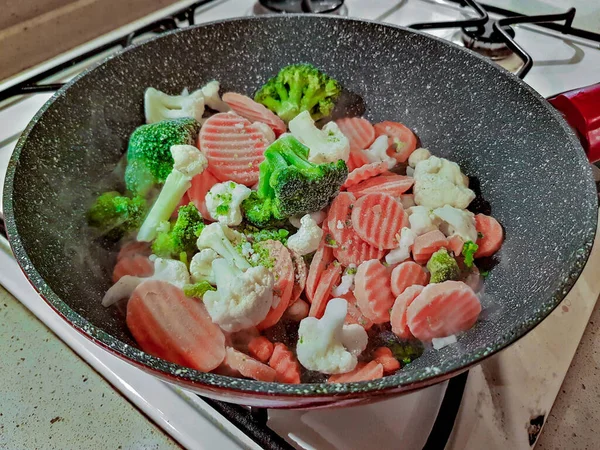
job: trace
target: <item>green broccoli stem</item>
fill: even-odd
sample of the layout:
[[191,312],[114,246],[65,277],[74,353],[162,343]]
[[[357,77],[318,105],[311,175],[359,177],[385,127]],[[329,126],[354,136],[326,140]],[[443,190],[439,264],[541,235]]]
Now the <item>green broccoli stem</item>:
[[169,219],[177,207],[184,195],[191,185],[191,178],[174,169],[167,177],[165,183],[160,192],[148,215],[144,221],[137,235],[137,240],[140,241],[150,242],[156,237],[159,224]]
[[291,147],[284,147],[281,151],[282,156],[288,164],[304,171],[310,172],[312,170],[316,168],[316,165],[308,161],[303,155],[299,154],[294,148],[290,146]]
[[271,165],[269,161],[265,159],[259,166],[259,183],[257,189],[257,194],[260,199],[272,198],[274,194],[273,189],[270,185],[270,178],[272,174],[273,170]]

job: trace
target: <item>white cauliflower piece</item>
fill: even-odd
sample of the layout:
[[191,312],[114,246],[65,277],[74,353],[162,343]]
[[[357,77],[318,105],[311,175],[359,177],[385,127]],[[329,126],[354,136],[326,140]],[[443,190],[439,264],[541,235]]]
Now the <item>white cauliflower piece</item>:
[[323,236],[323,231],[312,218],[310,214],[306,214],[300,219],[301,225],[297,232],[289,237],[287,243],[287,247],[302,256],[316,251]]
[[347,373],[353,370],[357,364],[357,358],[366,348],[368,340],[367,332],[359,324],[343,325],[347,312],[347,301],[341,298],[333,298],[327,304],[326,309],[322,318],[308,317],[301,321],[299,327],[299,338],[296,349],[298,360],[307,369],[329,374]]
[[468,241],[477,242],[477,232],[475,224],[475,217],[472,212],[455,208],[449,205],[433,210],[432,214],[434,215],[443,221],[439,228],[448,237],[456,235],[462,238],[466,243]]
[[432,209],[441,207],[445,205],[453,206],[459,209],[466,209],[469,204],[475,197],[475,193],[467,187],[468,178],[462,173],[458,164],[443,158],[432,156],[425,160],[418,162],[415,168],[414,175],[415,182],[414,187],[414,200],[417,205],[426,206]]
[[431,156],[431,154],[428,149],[424,148],[419,148],[413,151],[408,160],[409,167],[413,168],[414,169],[418,163],[427,159]]
[[395,166],[397,162],[395,158],[390,157],[387,153],[388,145],[388,135],[382,135],[377,137],[368,149],[363,151],[370,163],[377,162],[386,162],[390,170]]
[[216,258],[211,265],[217,284],[217,291],[208,291],[204,294],[203,302],[213,322],[219,325],[224,331],[235,332],[256,326],[265,319],[273,303],[273,288],[274,280],[268,269],[262,266],[252,267],[243,272],[239,269],[222,258]]
[[190,263],[190,272],[192,280],[195,283],[205,280],[214,285],[217,284],[212,270],[212,262],[216,259],[220,257],[215,251],[209,248],[205,248],[194,255]]
[[354,290],[354,280],[357,268],[355,264],[350,264],[346,270],[341,278],[339,285],[334,287],[331,292],[334,297],[340,297],[346,294],[350,291]]
[[214,110],[221,112],[228,112],[231,108],[221,98],[219,94],[220,86],[219,82],[215,80],[211,81],[201,88],[202,94],[204,95],[204,99],[205,105]]
[[397,248],[391,250],[385,257],[385,262],[391,265],[403,262],[410,258],[410,252],[416,238],[417,238],[417,234],[412,230],[404,226],[401,231],[399,240],[399,244]]
[[[318,211],[310,213],[309,214],[314,221],[319,225],[324,221],[327,215],[326,212],[322,211]],[[300,228],[301,226],[301,216],[293,216],[289,218],[289,222],[296,228]]]
[[320,131],[316,126],[309,112],[303,111],[291,120],[288,125],[290,131],[293,136],[309,148],[309,161],[318,164],[329,162],[335,162],[341,159],[347,162],[350,152],[350,146],[348,138],[343,134],[335,122],[328,122]]
[[180,95],[169,95],[154,88],[150,87],[146,89],[144,97],[144,106],[146,121],[148,123],[154,123],[162,120],[189,117],[196,119],[197,121],[201,121],[205,106],[205,100],[202,90],[197,90],[191,93],[186,90]]
[[432,212],[430,208],[423,206],[413,206],[407,210],[411,230],[417,235],[421,235],[431,231],[438,230],[440,221]]
[[272,128],[266,124],[262,122],[253,122],[253,126],[259,129],[263,134],[267,142],[270,143],[275,142],[276,138],[275,134]]
[[127,275],[122,277],[112,286],[106,292],[102,300],[102,305],[106,307],[110,306],[122,299],[130,297],[137,286],[143,282],[149,280],[158,280],[167,282],[176,286],[182,290],[185,285],[190,283],[190,276],[186,266],[182,261],[161,258],[151,254],[150,259],[154,264],[154,272],[152,276],[148,277],[139,277]]
[[241,208],[241,203],[250,196],[252,190],[246,186],[230,181],[218,183],[213,186],[205,196],[205,201],[207,209],[210,215],[214,220],[222,223],[228,226],[235,226],[240,225],[243,219]]
[[208,249],[212,249],[220,256],[232,265],[236,266],[241,270],[245,270],[251,267],[250,263],[236,250],[232,242],[240,239],[242,235],[234,230],[229,229],[227,226],[217,222],[208,225],[203,229],[197,241],[197,246],[199,250]]
[[170,150],[174,160],[173,168],[178,171],[191,178],[198,174],[203,172],[208,166],[208,161],[203,153],[198,150],[198,148],[192,145],[187,145],[175,145],[171,146]]

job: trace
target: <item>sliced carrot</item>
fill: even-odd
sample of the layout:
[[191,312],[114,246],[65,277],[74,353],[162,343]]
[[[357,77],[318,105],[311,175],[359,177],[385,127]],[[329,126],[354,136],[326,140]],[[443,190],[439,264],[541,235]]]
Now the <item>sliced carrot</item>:
[[344,243],[347,239],[351,239],[351,235],[353,231],[352,227],[351,216],[353,205],[356,199],[353,194],[346,192],[340,192],[335,198],[331,204],[325,221],[328,227],[329,233],[335,242],[332,246],[338,246]]
[[414,183],[414,179],[411,177],[401,175],[394,174],[390,175],[382,175],[371,178],[348,188],[348,192],[352,192],[357,199],[365,195],[373,193],[383,193],[388,194],[394,197],[400,197],[402,194],[410,189]]
[[187,192],[189,198],[199,211],[205,220],[212,220],[212,219],[207,209],[205,201],[205,196],[213,186],[220,181],[211,173],[209,169],[205,169],[203,172],[192,178],[191,185]]
[[349,158],[347,162],[348,171],[351,172],[355,169],[360,167],[370,162],[366,154],[363,150],[351,150],[349,154]]
[[388,168],[387,163],[383,162],[375,162],[366,164],[351,171],[348,176],[345,182],[340,189],[347,189],[362,182],[371,178],[388,172]]
[[337,247],[333,249],[333,255],[340,263],[346,267],[353,265],[357,266],[366,261],[374,259],[382,259],[388,251],[372,246],[363,240],[354,232],[352,237]]
[[375,131],[371,123],[367,119],[356,117],[347,117],[335,121],[342,133],[348,138],[350,145],[350,150],[353,151],[362,150],[368,148],[373,142],[375,138]]
[[136,241],[130,241],[123,244],[120,249],[117,255],[117,261],[122,260],[120,259],[136,256],[144,256],[149,257],[152,253],[151,247],[148,242]]
[[392,328],[392,332],[402,339],[411,339],[413,336],[408,326],[407,319],[407,309],[417,296],[421,293],[425,286],[417,285],[413,285],[404,290],[395,300],[390,315],[390,320]]
[[396,236],[402,228],[408,225],[408,219],[401,205],[395,198],[390,195],[381,193],[372,193],[361,197],[355,203],[351,213],[352,225],[358,236],[366,242],[380,249],[390,249],[395,248],[398,244]]
[[251,356],[264,363],[267,363],[271,357],[273,353],[274,347],[273,343],[263,336],[257,336],[251,340],[248,344],[248,352]]
[[417,237],[412,247],[413,257],[416,263],[423,264],[427,263],[432,254],[441,248],[448,246],[448,240],[441,231],[433,230]]
[[231,333],[226,333],[226,344],[228,347],[232,347],[244,353],[248,353],[248,347],[250,342],[261,334],[259,332],[255,327],[251,327],[246,329]]
[[342,267],[338,264],[330,264],[323,272],[318,283],[315,293],[312,299],[309,314],[310,317],[314,317],[321,318],[325,310],[326,304],[332,297],[331,289],[340,282],[342,271]]
[[328,378],[328,383],[341,383],[376,380],[383,377],[384,370],[383,365],[376,361],[373,361],[366,363],[359,362],[354,370],[348,373],[332,375]]
[[269,361],[269,366],[274,369],[275,369],[276,373],[275,381],[283,383],[294,384],[300,383],[300,365],[296,357],[288,348],[284,343],[276,343],[274,347],[273,353]]
[[299,298],[292,304],[288,307],[284,314],[285,318],[298,322],[307,317],[308,317],[310,306],[306,301],[301,298]]
[[417,139],[414,133],[406,126],[397,122],[385,121],[375,125],[374,128],[376,136],[384,135],[388,136],[388,146],[387,154],[391,157],[395,158],[398,162],[402,163],[407,161],[410,155],[417,148]]
[[414,201],[414,194],[404,194],[400,196],[400,201],[404,209],[407,209],[413,206],[416,206],[416,203]]
[[408,326],[412,334],[418,339],[429,342],[433,338],[439,338],[449,336],[470,329],[475,323],[481,311],[481,304],[473,290],[464,283],[459,281],[445,281],[445,282],[427,285],[422,291],[412,302],[408,307],[406,315]]
[[478,238],[476,243],[479,247],[475,254],[475,258],[490,256],[497,252],[500,248],[504,239],[502,227],[497,220],[490,216],[482,214],[477,214],[475,217],[475,224],[477,232],[483,237]]
[[211,173],[221,181],[233,181],[244,185],[251,186],[257,182],[259,177],[259,165],[264,159],[264,151],[272,141],[272,136],[268,136],[258,124],[253,124],[248,120],[236,114],[230,113],[218,113],[207,119],[200,130],[199,137],[200,150],[204,153],[209,163]]
[[312,301],[320,278],[326,267],[334,261],[333,249],[325,243],[327,233],[324,233],[323,237],[319,246],[313,257],[309,269],[305,289],[306,295],[309,301]]
[[390,311],[395,299],[391,291],[390,282],[391,270],[383,265],[379,260],[369,260],[359,265],[355,277],[355,285],[354,294],[357,300],[357,304],[363,314],[376,324],[389,322],[390,318]]
[[268,240],[258,243],[261,247],[268,250],[273,263],[271,270],[275,278],[275,282],[273,291],[274,299],[274,305],[261,323],[257,325],[257,330],[263,330],[272,326],[278,322],[289,305],[291,298],[294,285],[294,264],[290,252],[280,241]]
[[119,259],[113,269],[112,280],[114,284],[122,277],[126,275],[141,277],[149,277],[153,275],[154,271],[154,266],[147,256],[139,254],[135,254],[135,255]]
[[307,277],[307,269],[305,261],[303,257],[296,252],[292,250],[288,249],[290,253],[294,267],[294,284],[290,301],[290,305],[296,302],[304,290],[305,288]]
[[185,296],[182,290],[164,281],[150,280],[142,283],[135,289],[127,305],[126,323],[134,338],[144,351],[160,358],[188,367],[207,372],[219,366],[225,357],[225,336],[219,327],[213,323],[202,302]]
[[234,370],[238,371],[242,376],[256,380],[261,381],[271,382],[275,380],[276,374],[275,370],[255,359],[239,351],[229,347],[226,351],[226,355],[224,364]]
[[395,371],[400,368],[400,364],[398,360],[394,357],[392,352],[390,348],[386,347],[377,347],[373,352],[373,360],[381,364],[383,368],[384,373],[390,373]]
[[452,251],[455,256],[461,255],[463,246],[464,245],[464,241],[460,236],[456,235],[455,235],[447,239],[448,240],[447,249],[451,251]]
[[247,119],[253,122],[261,122],[267,124],[275,133],[278,136],[287,130],[285,123],[275,114],[263,105],[256,102],[252,99],[246,96],[236,93],[228,92],[222,95],[223,101],[229,105],[234,112]]
[[406,289],[411,286],[416,285],[424,286],[428,283],[429,275],[420,264],[410,261],[406,261],[394,267],[391,273],[391,290],[394,297],[399,296]]
[[365,316],[360,310],[357,304],[357,301],[353,293],[350,290],[348,293],[342,296],[348,303],[347,308],[347,313],[345,321],[345,324],[357,324],[361,326],[368,331],[373,326],[373,322]]

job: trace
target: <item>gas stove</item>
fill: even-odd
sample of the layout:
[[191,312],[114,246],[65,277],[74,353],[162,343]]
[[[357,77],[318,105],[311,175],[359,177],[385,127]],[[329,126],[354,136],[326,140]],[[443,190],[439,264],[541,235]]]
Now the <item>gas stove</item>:
[[[322,0],[318,1],[254,0],[205,0],[195,2],[183,1],[86,44],[0,84],[0,198],[7,162],[21,132],[35,113],[57,88],[82,70],[121,48],[146,39],[166,30],[242,15],[273,13],[305,12],[337,14],[413,27],[464,46],[485,55],[522,78],[542,95],[547,96],[597,82],[600,53],[599,37],[571,28],[574,11],[570,10],[560,14],[522,18],[496,8],[484,8],[470,0],[464,4],[440,0]],[[406,449],[435,449],[452,448],[447,444],[464,390],[467,374],[409,395],[371,405],[328,411],[272,411],[251,409],[209,400],[159,381],[109,354],[82,337],[58,317],[29,285],[0,236],[0,283],[93,367],[185,448],[308,448],[331,449],[364,448],[397,448],[400,441]],[[543,27],[528,22],[552,23]]]

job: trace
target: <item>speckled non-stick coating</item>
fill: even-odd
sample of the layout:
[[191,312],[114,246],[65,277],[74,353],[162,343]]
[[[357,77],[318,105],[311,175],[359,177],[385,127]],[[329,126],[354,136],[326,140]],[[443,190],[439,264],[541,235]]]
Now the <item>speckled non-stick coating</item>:
[[[11,159],[6,182],[4,204],[9,235],[16,257],[31,281],[53,307],[82,332],[130,360],[148,367],[155,373],[214,395],[226,387],[232,400],[251,403],[263,393],[282,394],[280,406],[299,404],[296,396],[325,396],[336,393],[357,396],[395,392],[435,382],[476,362],[516,340],[547,316],[573,285],[588,257],[596,227],[597,200],[588,162],[575,136],[556,112],[540,96],[514,76],[473,53],[443,41],[399,27],[333,17],[279,16],[225,21],[171,33],[118,54],[72,82],[49,101],[29,124]],[[228,378],[185,369],[150,356],[138,350],[113,307],[105,310],[99,302],[109,284],[114,254],[87,237],[84,213],[91,199],[102,189],[119,186],[117,175],[110,176],[125,150],[129,133],[143,122],[143,92],[149,85],[173,94],[185,87],[194,89],[215,78],[221,82],[223,89],[251,94],[283,65],[303,61],[313,63],[342,82],[346,90],[344,103],[337,112],[363,115],[373,122],[390,119],[407,124],[433,153],[457,161],[467,175],[479,181],[481,193],[506,231],[506,242],[497,256],[499,262],[485,282],[484,311],[478,323],[455,344],[440,351],[430,351],[395,375],[369,383],[283,385]],[[236,398],[242,392],[246,399]]]

